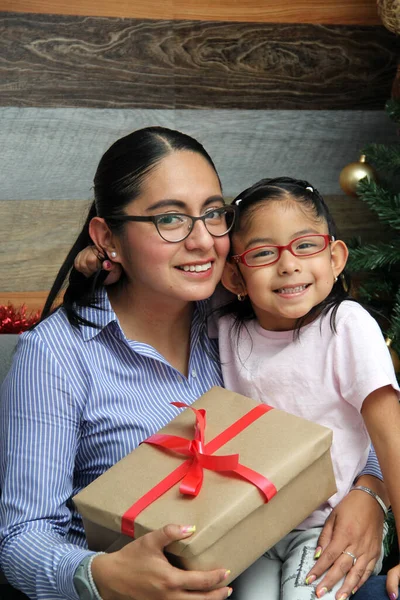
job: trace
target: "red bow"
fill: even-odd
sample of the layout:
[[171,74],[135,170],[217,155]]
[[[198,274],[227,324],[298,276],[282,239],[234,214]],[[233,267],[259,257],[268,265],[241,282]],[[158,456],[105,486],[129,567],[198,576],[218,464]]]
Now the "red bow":
[[258,405],[243,416],[207,444],[204,437],[206,420],[205,416],[207,412],[203,409],[196,409],[180,402],[171,402],[178,407],[189,408],[196,414],[195,435],[193,440],[165,434],[156,434],[143,441],[190,457],[143,496],[127,510],[122,517],[121,530],[125,535],[134,536],[134,521],[138,515],[142,511],[174,485],[181,480],[180,493],[197,496],[200,491],[203,480],[203,468],[216,471],[229,471],[237,474],[257,487],[264,496],[264,502],[268,502],[277,492],[274,484],[261,474],[239,463],[239,455],[212,456],[214,452],[264,414],[273,408],[264,404]]
[[215,471],[235,471],[239,464],[239,454],[220,456],[214,456],[205,451],[205,437],[206,411],[203,409],[196,409],[181,402],[172,402],[171,404],[180,408],[190,408],[195,414],[196,418],[195,431],[195,435],[193,440],[176,436],[161,434],[156,434],[145,440],[145,443],[154,444],[186,456],[190,457],[191,460],[188,466],[188,470],[180,485],[180,493],[190,495],[197,496],[202,486],[203,478],[203,468]]

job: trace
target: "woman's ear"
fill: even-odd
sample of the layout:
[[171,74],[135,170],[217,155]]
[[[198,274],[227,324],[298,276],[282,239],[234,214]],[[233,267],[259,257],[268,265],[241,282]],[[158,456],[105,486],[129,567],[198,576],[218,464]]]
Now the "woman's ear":
[[222,274],[221,281],[224,287],[229,291],[236,295],[246,296],[247,292],[244,280],[237,266],[227,261]]
[[114,237],[109,227],[103,218],[95,217],[89,222],[89,234],[98,251],[102,254],[106,253],[109,258],[114,262],[119,262]]
[[331,263],[334,277],[338,277],[345,267],[347,262],[349,252],[346,244],[341,240],[337,240],[331,243]]

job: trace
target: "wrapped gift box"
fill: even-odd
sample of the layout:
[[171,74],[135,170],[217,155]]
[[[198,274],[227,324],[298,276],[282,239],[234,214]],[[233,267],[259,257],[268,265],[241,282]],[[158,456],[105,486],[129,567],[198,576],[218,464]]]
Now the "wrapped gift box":
[[[197,496],[182,495],[179,482],[139,513],[130,527],[127,512],[134,504],[189,458],[145,442],[74,497],[74,501],[83,518],[89,548],[97,551],[118,548],[131,541],[134,527],[134,537],[138,537],[171,523],[196,526],[196,532],[190,537],[172,544],[166,550],[172,563],[186,569],[205,570],[220,568],[231,569],[231,575],[224,585],[236,577],[268,549],[299,524],[314,510],[336,492],[330,453],[332,434],[330,429],[273,408],[262,415],[214,452],[212,456],[239,455],[239,463],[269,479],[278,491],[268,503],[256,486],[231,472],[221,472],[205,469],[202,487]],[[215,438],[260,403],[216,386],[196,401],[191,407],[206,410],[205,444]],[[186,409],[158,433],[192,439],[195,432],[195,416],[192,410]],[[121,533],[121,521],[131,529],[129,535]]]

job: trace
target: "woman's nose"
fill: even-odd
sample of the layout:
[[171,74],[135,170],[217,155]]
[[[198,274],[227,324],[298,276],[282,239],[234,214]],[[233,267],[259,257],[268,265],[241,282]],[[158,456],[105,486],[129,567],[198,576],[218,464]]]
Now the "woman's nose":
[[199,248],[207,250],[213,247],[214,243],[214,239],[208,231],[203,221],[199,220],[195,222],[191,232],[185,241],[186,246],[189,250],[193,250]]

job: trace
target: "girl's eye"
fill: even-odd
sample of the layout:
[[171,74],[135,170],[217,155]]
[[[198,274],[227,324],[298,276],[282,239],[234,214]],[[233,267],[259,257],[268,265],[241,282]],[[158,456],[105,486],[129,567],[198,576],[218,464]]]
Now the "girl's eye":
[[269,249],[263,249],[253,253],[252,256],[254,258],[263,258],[272,256],[276,253],[273,250]]
[[302,253],[306,253],[313,250],[317,247],[317,245],[314,241],[310,240],[307,240],[297,244],[295,248],[295,252]]

